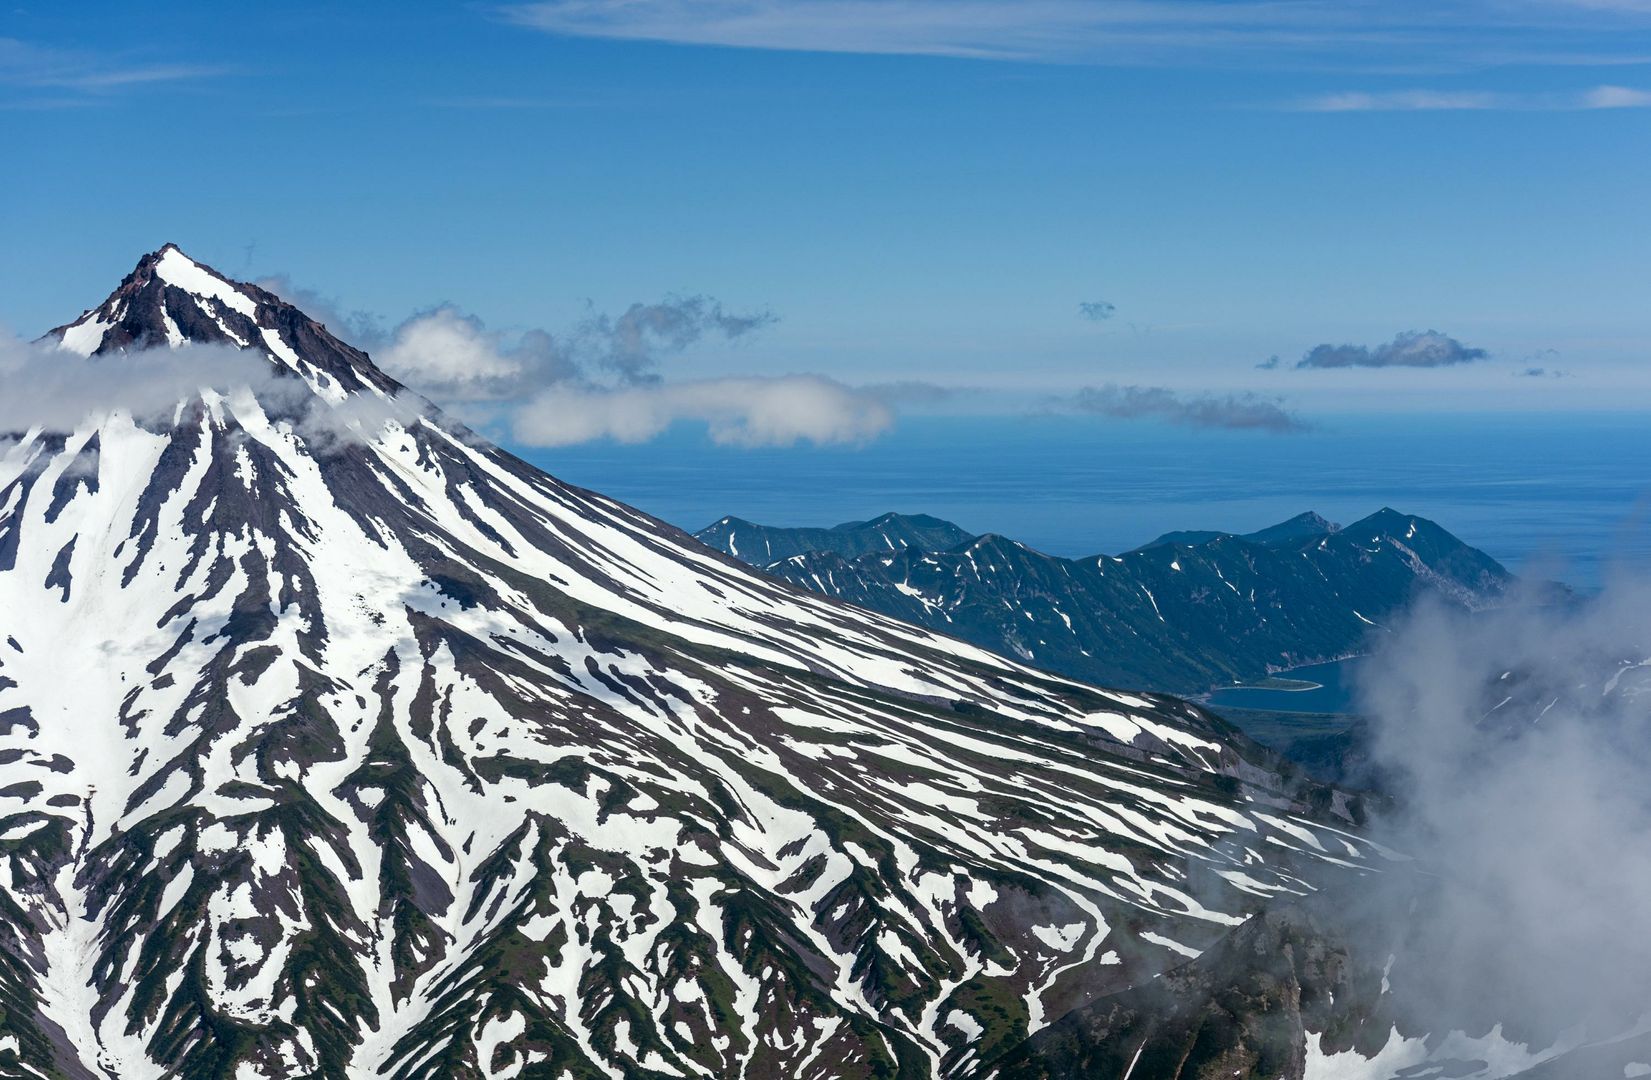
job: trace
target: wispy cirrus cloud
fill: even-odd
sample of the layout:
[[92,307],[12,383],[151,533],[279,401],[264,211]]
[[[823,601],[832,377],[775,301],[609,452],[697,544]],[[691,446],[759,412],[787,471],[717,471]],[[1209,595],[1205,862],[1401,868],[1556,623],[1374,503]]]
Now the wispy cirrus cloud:
[[1651,0],[1561,0],[1561,2],[1574,7],[1599,11],[1633,14],[1651,14]]
[[118,412],[143,425],[166,427],[177,422],[179,405],[209,395],[238,415],[251,415],[252,408],[291,421],[294,430],[320,452],[330,452],[341,445],[372,437],[392,420],[406,427],[427,409],[415,393],[386,398],[362,395],[335,402],[315,395],[305,381],[271,363],[256,350],[213,344],[165,345],[146,350],[140,361],[102,356],[84,357],[61,348],[55,340],[24,341],[0,329],[0,381],[8,390],[0,399],[0,456],[32,430],[63,434]]
[[222,65],[143,61],[127,56],[104,56],[76,50],[51,48],[8,37],[0,37],[0,86],[52,95],[7,102],[14,107],[61,107],[89,103],[110,94],[139,87],[205,79],[229,73],[231,69]]
[[1517,7],[1486,0],[1450,0],[1436,4],[1314,0],[883,0],[540,0],[495,8],[505,21],[561,36],[793,51],[936,56],[981,60],[1066,63],[1169,64],[1200,58],[1227,63],[1244,60],[1383,69],[1458,69],[1524,61],[1558,66],[1624,63],[1633,44],[1609,33],[1626,22],[1637,26],[1642,9],[1631,0],[1601,0],[1597,5],[1541,0]]
[[1283,107],[1290,111],[1330,113],[1448,111],[1579,111],[1651,107],[1651,90],[1615,85],[1601,85],[1592,88],[1559,94],[1538,94],[1469,90],[1414,89],[1376,92],[1348,91],[1313,96],[1286,103]]
[[1483,110],[1504,107],[1505,95],[1479,91],[1441,91],[1421,89],[1377,92],[1355,91],[1337,92],[1314,96],[1290,103],[1285,107],[1293,111],[1335,113],[1346,112],[1397,111],[1442,111]]
[[1221,36],[1242,29],[1254,34],[1300,31],[1302,19],[1263,3],[1164,3],[1153,0],[1112,3],[1059,0],[1018,3],[995,0],[653,0],[548,0],[501,7],[500,12],[509,22],[558,35],[793,51],[925,55],[994,60],[1050,61],[1076,58],[1101,45],[1184,45],[1210,35]]

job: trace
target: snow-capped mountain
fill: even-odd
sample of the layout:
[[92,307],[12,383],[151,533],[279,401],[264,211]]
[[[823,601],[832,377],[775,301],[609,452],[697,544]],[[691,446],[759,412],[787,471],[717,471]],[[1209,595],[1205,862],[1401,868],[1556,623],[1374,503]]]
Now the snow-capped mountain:
[[982,649],[781,584],[633,509],[548,477],[439,414],[304,314],[263,289],[229,280],[170,246],[144,258],[108,299],[47,339],[124,377],[175,347],[234,346],[249,357],[245,383],[186,395],[161,420],[104,407],[70,429],[21,431],[0,457],[0,1050],[0,1076],[130,1079],[170,1077],[930,1077],[967,1075],[1074,1008],[1195,956],[1270,897],[1360,870],[1370,857],[1346,795],[1301,782],[1219,720],[1174,699],[1103,691],[1016,665]]
[[892,514],[826,529],[773,528],[727,517],[696,534],[700,539],[795,585],[959,637],[1014,659],[1089,682],[1188,694],[1366,650],[1372,633],[1424,591],[1472,608],[1497,602],[1514,579],[1499,563],[1426,519],[1385,508],[1343,529],[1310,512],[1247,536],[1215,532],[1174,532],[1126,553],[1070,559],[1051,556],[1001,535],[974,536],[938,518]]

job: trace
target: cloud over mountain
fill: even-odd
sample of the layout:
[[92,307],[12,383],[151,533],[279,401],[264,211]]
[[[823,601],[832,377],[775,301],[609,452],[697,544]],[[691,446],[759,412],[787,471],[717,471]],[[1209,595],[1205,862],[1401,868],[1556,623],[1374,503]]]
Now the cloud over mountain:
[[71,430],[89,415],[122,410],[141,422],[170,414],[180,401],[206,388],[224,395],[242,387],[268,392],[278,382],[269,364],[260,357],[231,347],[200,345],[149,351],[139,360],[127,361],[82,357],[58,348],[55,343],[29,343],[9,335],[0,335],[0,383],[7,391],[0,395],[0,432],[20,434],[37,427],[47,430]]
[[592,311],[565,333],[541,329],[509,332],[489,328],[480,318],[447,303],[417,314],[388,330],[370,314],[343,312],[331,301],[276,277],[265,282],[272,291],[292,297],[367,350],[387,373],[477,423],[496,424],[524,446],[564,446],[606,438],[629,444],[657,438],[678,421],[705,423],[715,443],[743,447],[869,442],[893,423],[892,402],[910,398],[919,384],[857,389],[821,375],[731,376],[674,381],[663,368],[669,359],[706,340],[737,340],[777,321],[770,312],[737,313],[705,295],[671,296],[652,303],[634,302],[618,315]]

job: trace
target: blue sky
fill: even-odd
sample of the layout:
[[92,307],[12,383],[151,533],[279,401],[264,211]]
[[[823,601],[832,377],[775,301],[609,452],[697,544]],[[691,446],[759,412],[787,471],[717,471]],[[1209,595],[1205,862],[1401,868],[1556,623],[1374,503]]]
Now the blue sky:
[[[1414,4],[1004,0],[578,1],[534,4],[18,5],[0,15],[0,118],[8,154],[0,210],[0,322],[29,337],[97,302],[139,255],[168,240],[236,277],[278,278],[343,310],[378,315],[389,349],[400,321],[445,304],[494,353],[521,356],[521,331],[543,327],[561,342],[602,314],[675,296],[773,317],[751,333],[696,332],[653,348],[646,378],[633,386],[589,358],[573,404],[588,413],[593,393],[615,417],[703,418],[705,394],[747,394],[764,378],[807,373],[877,397],[885,412],[843,429],[790,424],[819,397],[788,398],[776,438],[867,438],[904,411],[1092,411],[1099,422],[1226,423],[1248,406],[1276,406],[1292,423],[1347,410],[1644,409],[1651,406],[1651,272],[1651,4],[1638,0]],[[1467,360],[1431,367],[1375,364],[1398,334],[1433,331]],[[1339,367],[1296,367],[1315,345],[1362,346],[1366,360]],[[469,406],[511,436],[497,393]],[[1081,317],[1084,302],[1111,304],[1108,318]],[[763,439],[745,415],[733,441]],[[659,383],[684,387],[661,407]]]

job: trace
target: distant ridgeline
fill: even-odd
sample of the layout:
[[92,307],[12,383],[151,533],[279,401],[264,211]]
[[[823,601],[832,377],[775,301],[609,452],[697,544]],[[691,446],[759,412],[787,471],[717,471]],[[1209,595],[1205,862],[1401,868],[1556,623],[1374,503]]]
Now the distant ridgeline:
[[1385,508],[1343,529],[1310,512],[1254,533],[1174,532],[1121,555],[1067,559],[1046,555],[1000,535],[975,536],[934,516],[892,514],[826,529],[774,528],[726,517],[695,535],[707,544],[808,589],[949,634],[1046,669],[1093,683],[1187,694],[1364,651],[1370,634],[1423,591],[1471,608],[1496,602],[1513,580],[1506,568],[1430,521]]

